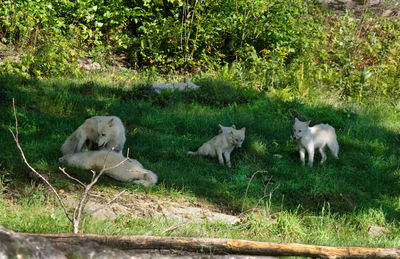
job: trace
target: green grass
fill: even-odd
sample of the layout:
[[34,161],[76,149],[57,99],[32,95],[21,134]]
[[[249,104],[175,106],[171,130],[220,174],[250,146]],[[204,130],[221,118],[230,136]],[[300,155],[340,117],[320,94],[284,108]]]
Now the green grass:
[[[50,180],[62,189],[71,183],[63,177],[58,169],[61,143],[88,117],[98,115],[115,115],[120,117],[126,126],[127,141],[124,152],[129,148],[130,155],[158,174],[160,184],[150,189],[128,183],[117,184],[105,176],[99,181],[100,187],[151,193],[160,196],[193,197],[219,206],[226,211],[240,212],[249,180],[256,171],[263,171],[251,183],[245,204],[246,209],[253,208],[264,192],[264,183],[272,176],[275,183],[266,190],[274,192],[262,202],[263,212],[251,214],[240,224],[234,226],[218,223],[189,223],[171,232],[163,233],[164,229],[178,223],[173,220],[164,218],[151,218],[133,219],[128,217],[102,222],[89,218],[83,223],[83,231],[87,233],[114,234],[138,234],[246,238],[255,240],[311,243],[323,245],[348,245],[396,247],[400,245],[398,219],[400,215],[400,171],[398,130],[400,126],[399,110],[395,105],[375,102],[357,106],[342,102],[333,96],[327,96],[316,92],[305,99],[284,97],[276,92],[258,92],[245,84],[204,75],[194,81],[202,86],[199,90],[182,93],[166,92],[160,95],[153,94],[149,88],[149,79],[142,75],[117,74],[88,76],[80,79],[54,79],[38,80],[7,76],[0,77],[0,141],[1,145],[0,162],[0,224],[17,231],[42,232],[71,232],[71,227],[52,195],[47,193],[42,185],[32,185],[28,175],[29,170],[24,164],[8,129],[15,129],[11,99],[15,98],[19,123],[20,142],[31,165],[50,176]],[[317,153],[314,168],[302,167],[298,155],[297,145],[291,138],[294,116],[312,120],[312,124],[328,123],[336,128],[340,147],[339,161],[329,155],[326,164],[319,166],[320,157]],[[217,159],[187,156],[187,151],[195,149],[218,133],[218,123],[226,126],[234,124],[239,128],[246,127],[246,138],[242,149],[232,151],[232,169],[219,165]],[[368,235],[368,226],[386,226],[389,231],[376,237]],[[89,180],[89,172],[68,167],[68,172],[84,180]]]

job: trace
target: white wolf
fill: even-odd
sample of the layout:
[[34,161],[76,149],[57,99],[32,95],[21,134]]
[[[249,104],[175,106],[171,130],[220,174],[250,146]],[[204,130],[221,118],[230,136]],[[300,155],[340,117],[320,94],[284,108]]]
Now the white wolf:
[[63,155],[70,154],[81,151],[85,144],[89,143],[89,150],[93,150],[99,147],[103,150],[111,150],[113,147],[115,152],[122,153],[123,148],[126,140],[125,133],[125,129],[120,119],[115,116],[95,116],[88,119],[69,136],[61,147],[61,151]]
[[299,148],[300,158],[304,166],[305,162],[305,150],[307,150],[309,158],[308,163],[309,166],[312,167],[314,158],[314,152],[315,148],[319,148],[319,151],[322,157],[320,164],[324,163],[327,157],[324,150],[325,146],[327,145],[336,159],[338,159],[339,146],[337,140],[336,134],[334,128],[328,124],[319,124],[309,128],[310,121],[303,122],[295,118],[295,122],[293,127],[294,133],[294,139],[298,142]]
[[231,127],[227,126],[222,126],[220,123],[219,126],[219,133],[224,133],[228,132],[232,129],[236,129],[236,126],[235,125],[229,126]]
[[59,161],[69,166],[90,170],[101,170],[105,165],[105,168],[109,168],[119,164],[119,163],[123,162],[122,164],[112,169],[106,171],[103,173],[115,179],[123,182],[132,181],[135,183],[147,186],[156,184],[158,179],[157,175],[153,172],[144,168],[142,164],[136,160],[132,159],[127,159],[121,154],[104,150],[100,150],[98,151],[90,151],[71,154],[64,155],[63,157],[59,158]]
[[219,163],[224,166],[224,157],[227,166],[231,167],[230,155],[235,147],[241,148],[243,142],[245,138],[245,128],[238,130],[234,128],[230,127],[224,127],[221,125],[219,125],[221,133],[210,140],[206,142],[201,146],[194,152],[189,150],[188,154],[193,155],[197,155],[214,157],[218,157]]

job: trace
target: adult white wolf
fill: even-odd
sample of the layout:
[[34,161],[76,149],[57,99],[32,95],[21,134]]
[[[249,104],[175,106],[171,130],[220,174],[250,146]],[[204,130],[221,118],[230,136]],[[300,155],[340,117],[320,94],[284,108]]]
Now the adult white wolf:
[[105,168],[109,168],[119,164],[119,163],[123,162],[122,164],[112,169],[106,171],[103,173],[117,180],[124,182],[130,181],[147,186],[156,184],[158,179],[157,175],[153,172],[144,168],[142,164],[136,160],[132,159],[127,159],[121,154],[103,150],[97,151],[90,151],[71,154],[64,155],[63,157],[59,158],[59,161],[69,166],[90,170],[101,170],[105,165]]
[[201,146],[194,152],[189,150],[188,154],[193,155],[197,155],[214,157],[218,157],[219,163],[224,166],[224,157],[227,166],[231,167],[230,155],[235,147],[241,148],[243,142],[245,138],[245,128],[237,130],[233,127],[226,127],[219,125],[221,133],[210,140],[206,142]]
[[324,150],[325,146],[327,145],[336,159],[338,159],[339,146],[337,140],[336,134],[334,128],[328,124],[319,124],[309,128],[310,121],[303,122],[295,118],[295,122],[293,127],[294,133],[294,139],[298,142],[299,148],[300,158],[304,166],[305,162],[305,150],[307,150],[309,158],[308,163],[309,166],[312,167],[314,158],[314,151],[317,147],[322,157],[320,164],[323,164],[326,160],[327,157]]
[[89,144],[89,150],[97,149],[97,147],[103,150],[111,150],[113,147],[115,152],[122,153],[123,148],[126,140],[125,133],[125,129],[120,119],[115,116],[95,116],[88,119],[69,136],[61,147],[61,151],[63,155],[70,154],[81,151],[85,144]]

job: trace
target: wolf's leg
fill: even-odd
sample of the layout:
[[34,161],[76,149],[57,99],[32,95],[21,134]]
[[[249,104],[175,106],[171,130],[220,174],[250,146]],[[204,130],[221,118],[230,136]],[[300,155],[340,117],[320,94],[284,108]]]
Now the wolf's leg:
[[222,152],[221,151],[217,151],[218,159],[220,164],[223,165],[224,165],[224,161]]
[[308,166],[311,167],[313,166],[314,154],[314,146],[313,144],[309,144],[306,148],[307,149],[308,157]]
[[88,139],[87,143],[88,147],[88,150],[92,151],[95,150],[99,150],[99,148],[97,144],[98,143],[96,143],[93,141]]
[[323,146],[319,148],[319,152],[320,152],[322,158],[320,162],[320,164],[323,164],[326,160],[327,157],[324,150],[324,146]]
[[76,145],[76,150],[77,152],[81,152],[84,145],[85,145],[86,141],[86,137],[81,137],[78,142],[77,147]]
[[231,168],[230,154],[229,150],[228,152],[224,152],[225,161],[227,166],[230,168]]
[[299,150],[300,158],[303,166],[304,164],[305,166],[305,151],[304,147],[300,146],[298,147],[300,148]]

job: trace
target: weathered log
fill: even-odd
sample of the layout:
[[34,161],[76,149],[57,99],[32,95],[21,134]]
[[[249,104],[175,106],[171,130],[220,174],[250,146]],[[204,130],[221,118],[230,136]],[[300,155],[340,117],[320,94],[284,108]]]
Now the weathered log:
[[90,241],[94,241],[100,244],[123,249],[170,249],[186,251],[219,254],[253,255],[276,256],[298,256],[320,258],[400,258],[400,249],[396,248],[376,248],[354,247],[336,247],[309,245],[292,243],[278,243],[262,242],[234,239],[193,238],[185,237],[136,236],[112,236],[88,234],[32,234],[26,233],[25,235],[45,237],[56,246],[64,244],[76,245]]

